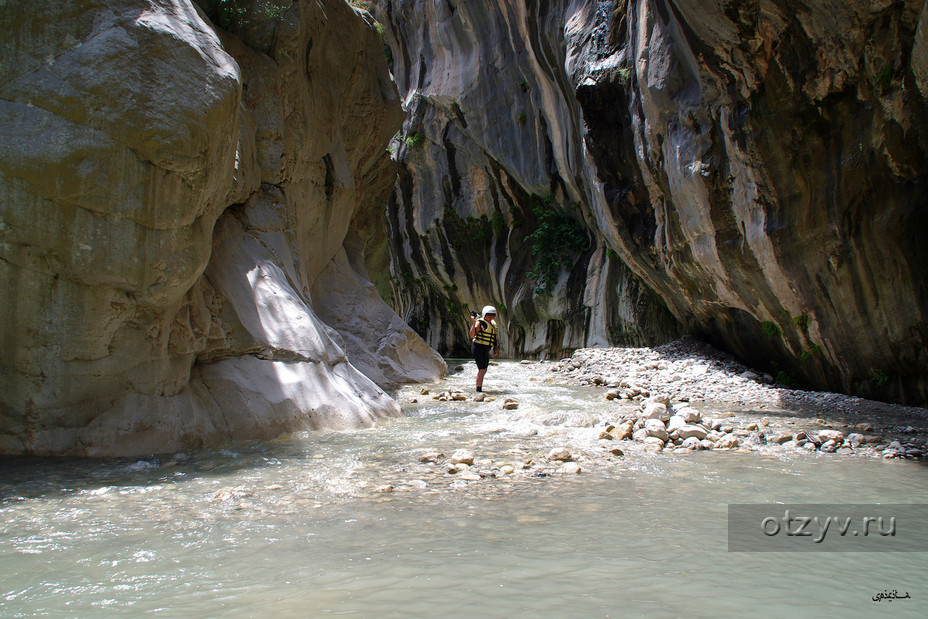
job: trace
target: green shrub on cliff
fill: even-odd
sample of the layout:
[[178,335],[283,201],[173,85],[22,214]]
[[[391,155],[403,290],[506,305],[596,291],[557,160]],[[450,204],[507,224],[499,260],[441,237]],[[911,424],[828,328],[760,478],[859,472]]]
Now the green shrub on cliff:
[[532,210],[537,222],[536,230],[525,238],[532,243],[532,253],[536,260],[534,268],[527,273],[528,278],[535,280],[537,293],[547,292],[556,284],[559,272],[562,267],[569,269],[573,266],[575,254],[585,249],[588,245],[588,239],[583,227],[567,214],[550,209],[543,204],[536,204]]
[[279,19],[289,7],[285,6],[279,6],[270,0],[205,0],[201,5],[209,18],[222,29],[231,31],[247,26],[254,19]]

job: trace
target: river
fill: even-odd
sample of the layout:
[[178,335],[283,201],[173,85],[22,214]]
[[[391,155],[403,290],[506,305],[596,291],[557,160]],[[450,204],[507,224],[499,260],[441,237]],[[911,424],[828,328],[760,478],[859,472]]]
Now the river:
[[[928,563],[925,552],[728,552],[729,504],[928,504],[925,466],[920,462],[771,449],[731,452],[649,453],[623,442],[624,456],[613,455],[598,435],[619,404],[603,401],[601,390],[552,384],[530,367],[505,361],[487,373],[487,402],[436,401],[432,396],[443,390],[472,387],[473,364],[437,384],[405,387],[397,394],[406,415],[357,431],[297,433],[271,442],[237,444],[224,449],[146,458],[90,460],[7,459],[0,462],[0,615],[5,616],[191,616],[527,617],[689,617],[752,614],[767,616],[924,616]],[[450,455],[463,448],[477,458],[471,470],[448,475],[440,464],[418,461],[427,449]],[[582,471],[568,475],[544,457],[553,448],[568,448]],[[507,396],[519,400],[516,410],[502,410]]]

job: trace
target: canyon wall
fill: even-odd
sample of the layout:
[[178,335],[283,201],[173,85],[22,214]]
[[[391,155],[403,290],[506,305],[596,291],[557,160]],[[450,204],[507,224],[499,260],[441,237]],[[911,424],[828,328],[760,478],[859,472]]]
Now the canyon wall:
[[269,438],[291,430],[369,425],[378,417],[399,415],[399,407],[381,388],[442,375],[445,363],[374,293],[364,266],[365,239],[384,235],[379,217],[395,176],[385,146],[403,122],[397,94],[387,71],[382,40],[369,17],[339,0],[247,3],[179,0],[88,0],[75,3],[41,2],[0,4],[0,86],[0,284],[4,301],[0,306],[0,454],[130,455],[209,446],[232,440]]
[[909,403],[928,403],[928,250],[923,240],[928,232],[928,116],[926,108],[928,10],[924,1],[850,0],[841,2],[706,0],[497,0],[493,2],[378,0],[375,12],[392,50],[392,69],[408,112],[402,133],[392,145],[401,168],[388,219],[393,236],[391,304],[441,352],[463,352],[466,309],[490,303],[500,306],[506,354],[554,356],[580,346],[660,342],[683,332],[698,334],[784,382]]

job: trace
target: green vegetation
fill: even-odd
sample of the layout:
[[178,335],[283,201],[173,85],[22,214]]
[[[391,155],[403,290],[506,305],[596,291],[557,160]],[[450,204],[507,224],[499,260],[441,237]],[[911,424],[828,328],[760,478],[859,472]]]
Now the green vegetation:
[[619,260],[620,258],[619,254],[615,250],[610,247],[606,249],[606,257],[612,260]]
[[806,333],[808,330],[811,321],[808,315],[803,315],[792,317],[792,321],[797,327],[801,332]]
[[373,7],[373,1],[369,0],[347,0],[348,4],[355,8],[360,9],[366,11],[370,11]]
[[249,26],[254,19],[279,19],[290,6],[279,6],[270,0],[207,0],[204,5],[204,11],[211,20],[222,29],[231,31]]
[[526,113],[524,111],[520,111],[517,116],[517,120],[519,123],[524,125],[526,123],[527,119]]
[[892,81],[893,73],[893,68],[892,64],[887,64],[880,72],[877,77],[876,83],[880,86],[885,88],[891,85]]
[[780,327],[775,323],[770,321],[766,321],[761,323],[761,327],[764,333],[767,337],[773,339],[781,336],[781,331]]
[[808,350],[803,350],[800,354],[800,360],[806,360],[819,353],[823,350],[818,344],[812,344]]
[[480,252],[485,251],[487,244],[491,239],[494,231],[491,222],[485,214],[478,218],[470,216],[464,218],[459,216],[450,205],[446,208],[441,227],[445,230],[449,242],[456,248],[469,252]]
[[775,375],[776,382],[781,384],[789,388],[794,389],[799,387],[798,382],[795,378],[793,374],[784,370],[778,370]]
[[526,275],[536,282],[535,293],[544,293],[550,291],[556,283],[561,266],[570,270],[574,263],[574,254],[588,248],[588,239],[583,227],[566,213],[562,213],[546,206],[554,201],[550,196],[541,200],[542,204],[536,204],[532,210],[537,222],[537,228],[525,238],[532,243],[532,253],[536,258],[535,267]]
[[888,382],[890,378],[883,370],[877,368],[871,370],[871,376],[869,380],[870,382],[880,386]]
[[622,67],[618,69],[619,75],[619,82],[624,85],[628,84],[630,80],[631,74],[631,69],[628,67]]
[[494,234],[498,238],[503,238],[506,231],[505,219],[500,211],[496,211],[491,218],[491,228]]
[[425,140],[425,135],[422,131],[418,131],[410,135],[405,138],[405,142],[406,146],[410,148],[414,148],[422,144]]

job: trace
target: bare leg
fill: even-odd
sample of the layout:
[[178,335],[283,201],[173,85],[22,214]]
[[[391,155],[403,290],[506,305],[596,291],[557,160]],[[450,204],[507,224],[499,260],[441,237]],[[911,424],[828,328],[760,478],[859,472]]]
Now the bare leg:
[[479,391],[482,389],[483,381],[484,376],[487,370],[486,368],[482,369],[479,369],[476,376],[476,387]]

